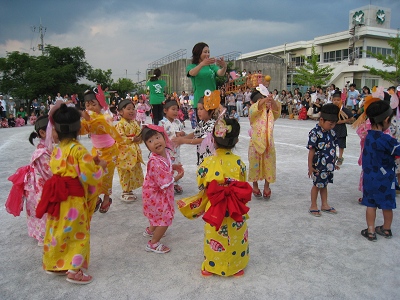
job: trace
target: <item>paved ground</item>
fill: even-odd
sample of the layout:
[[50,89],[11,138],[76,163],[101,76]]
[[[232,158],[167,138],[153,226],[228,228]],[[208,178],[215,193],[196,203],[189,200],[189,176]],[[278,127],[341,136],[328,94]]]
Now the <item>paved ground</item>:
[[[272,197],[269,201],[254,199],[250,202],[249,238],[251,258],[243,278],[224,278],[220,277],[202,278],[200,274],[202,254],[203,220],[186,220],[177,210],[174,222],[163,241],[173,249],[169,254],[161,255],[144,252],[146,241],[142,234],[147,222],[141,211],[141,190],[137,190],[139,201],[132,204],[126,204],[117,200],[121,192],[117,172],[114,179],[114,202],[107,214],[95,214],[92,223],[91,256],[90,274],[94,276],[94,281],[86,286],[77,286],[66,282],[64,278],[48,276],[41,268],[41,250],[33,239],[28,237],[24,215],[16,218],[5,211],[4,204],[11,185],[7,179],[18,167],[28,163],[30,155],[34,149],[27,140],[32,127],[0,129],[0,234],[1,244],[0,299],[220,299],[400,299],[399,270],[400,222],[396,211],[393,226],[394,238],[390,240],[378,237],[378,242],[374,243],[368,241],[359,234],[365,227],[365,209],[356,202],[361,194],[357,191],[360,169],[357,163],[359,152],[359,140],[353,130],[349,128],[348,147],[345,152],[345,160],[341,170],[335,172],[334,183],[328,188],[330,204],[340,211],[338,215],[325,214],[319,219],[308,214],[312,181],[307,176],[307,151],[305,147],[309,131],[316,122],[281,119],[276,123],[275,134],[277,153],[277,182],[272,187]],[[196,155],[194,146],[182,146],[183,162],[186,174],[182,181],[185,196],[196,193],[195,174]],[[248,120],[243,118],[241,139],[235,150],[247,163]],[[81,141],[90,149],[90,140],[84,136]],[[377,224],[382,224],[382,217],[379,213]],[[143,147],[145,160],[148,153]]]

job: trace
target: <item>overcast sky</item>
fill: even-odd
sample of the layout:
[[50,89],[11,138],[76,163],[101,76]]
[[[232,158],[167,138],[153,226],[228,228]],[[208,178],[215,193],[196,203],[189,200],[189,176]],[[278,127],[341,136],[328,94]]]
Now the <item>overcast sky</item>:
[[[140,80],[144,79],[148,64],[179,49],[187,49],[187,58],[191,57],[192,47],[198,42],[203,41],[209,44],[212,56],[235,51],[245,53],[300,40],[309,40],[313,37],[348,30],[349,11],[370,4],[392,9],[391,28],[400,28],[400,19],[399,15],[400,9],[400,0],[245,0],[151,0],[147,1],[129,0],[50,0],[0,0],[0,57],[6,56],[6,52],[15,51],[27,52],[32,55],[40,55],[39,50],[31,51],[31,46],[36,48],[39,41],[38,27],[40,20],[46,28],[44,39],[45,43],[63,48],[79,46],[85,49],[87,62],[95,68],[112,69],[114,79],[127,76],[136,82],[138,70]],[[36,32],[31,31],[32,26],[36,26]]]

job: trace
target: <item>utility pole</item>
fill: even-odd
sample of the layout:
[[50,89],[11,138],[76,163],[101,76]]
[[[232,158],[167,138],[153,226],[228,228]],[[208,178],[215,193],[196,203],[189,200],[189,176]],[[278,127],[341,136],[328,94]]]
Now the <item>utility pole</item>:
[[[44,36],[47,28],[43,26],[42,27],[41,19],[40,17],[40,24],[38,28],[39,32],[40,42],[37,49],[40,51],[42,51],[42,56],[44,53]],[[37,31],[36,30],[36,26],[32,26],[34,27],[31,27],[33,32]],[[35,47],[31,47],[31,48],[34,52],[36,50]]]
[[136,73],[136,74],[138,77],[137,82],[139,82],[139,75],[142,73],[138,70]]
[[126,79],[127,77],[127,69],[125,69],[126,73]]
[[46,31],[46,27],[43,27],[41,21],[41,17],[40,20],[39,31],[41,43],[38,46],[38,48],[41,52],[42,50],[42,56],[44,53],[44,32]]

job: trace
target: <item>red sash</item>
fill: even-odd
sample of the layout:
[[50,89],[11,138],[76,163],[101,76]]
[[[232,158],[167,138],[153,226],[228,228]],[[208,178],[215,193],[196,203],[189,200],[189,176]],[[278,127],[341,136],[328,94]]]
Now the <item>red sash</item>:
[[247,213],[250,209],[245,204],[251,200],[252,188],[247,182],[235,181],[228,183],[228,185],[219,185],[217,181],[213,179],[207,188],[207,195],[210,201],[211,206],[203,217],[203,220],[213,226],[218,230],[221,225],[227,211],[230,217],[237,222],[243,222],[243,215]]
[[67,200],[68,196],[84,197],[85,193],[83,187],[80,182],[78,177],[74,178],[70,177],[64,177],[57,175],[53,175],[50,179],[45,182],[43,189],[41,200],[40,200],[36,210],[36,217],[41,218],[46,212],[51,215],[55,217],[59,217],[60,206],[60,202]]

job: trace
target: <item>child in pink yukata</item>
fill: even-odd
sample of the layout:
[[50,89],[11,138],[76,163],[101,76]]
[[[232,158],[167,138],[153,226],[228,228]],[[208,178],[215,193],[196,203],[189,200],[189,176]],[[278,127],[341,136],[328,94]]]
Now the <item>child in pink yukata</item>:
[[138,102],[136,106],[136,121],[140,124],[138,125],[142,126],[145,124],[146,118],[146,112],[150,110],[150,106],[146,103],[143,95],[140,95],[139,98]]
[[25,121],[19,113],[18,116],[16,120],[15,121],[15,127],[20,127],[26,125]]
[[33,140],[40,137],[40,141],[36,147],[36,149],[33,153],[29,164],[18,169],[17,172],[8,179],[13,182],[13,186],[8,197],[6,204],[7,211],[15,216],[19,216],[25,200],[27,219],[28,235],[37,240],[39,246],[43,246],[43,242],[46,228],[47,214],[43,215],[40,219],[36,217],[36,209],[41,198],[44,184],[52,175],[50,167],[50,159],[52,148],[52,142],[51,137],[46,138],[46,131],[48,120],[48,116],[40,116],[35,123],[35,131],[30,134],[29,141],[34,146]]
[[30,125],[34,125],[37,119],[37,117],[33,111],[29,119]]
[[[144,249],[149,252],[162,253],[167,253],[171,249],[159,242],[171,224],[174,217],[174,183],[183,177],[184,171],[182,167],[178,165],[172,165],[171,159],[166,147],[170,145],[170,141],[165,132],[163,127],[149,124],[144,126],[141,133],[142,139],[151,154],[147,166],[147,171],[142,189],[143,211],[144,215],[149,219],[150,226],[145,229],[143,235],[151,238]],[[174,171],[178,173],[174,176]]]
[[40,138],[40,141],[32,155],[30,166],[31,166],[30,171],[26,173],[24,186],[26,201],[26,209],[27,217],[28,235],[38,240],[38,246],[43,246],[43,240],[46,228],[47,214],[46,214],[41,218],[36,218],[36,209],[41,197],[44,184],[52,175],[51,169],[49,164],[52,150],[51,139],[46,139],[46,132],[48,121],[48,116],[40,116],[35,123],[35,132],[32,132],[29,137],[29,142],[34,146],[33,139]]

